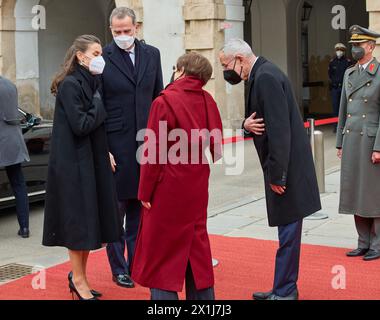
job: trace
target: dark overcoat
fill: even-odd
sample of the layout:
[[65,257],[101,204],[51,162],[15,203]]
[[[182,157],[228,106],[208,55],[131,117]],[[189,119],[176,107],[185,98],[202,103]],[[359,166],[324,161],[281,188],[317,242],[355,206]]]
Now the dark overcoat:
[[[276,226],[288,225],[304,218],[320,210],[321,208],[320,198],[310,143],[303,122],[290,82],[286,75],[276,66],[262,57],[259,57],[254,66],[249,79],[250,84],[248,106],[246,112],[247,119],[252,113],[257,112],[257,118],[263,118],[267,129],[262,136],[254,136],[254,143],[257,150],[264,173],[265,187],[269,226]],[[279,195],[272,191],[270,184],[286,186],[286,191],[285,195]]]
[[76,71],[65,78],[59,86],[56,102],[48,174],[44,225],[43,244],[47,246],[62,246],[72,250],[93,250],[101,248],[103,244],[117,241],[122,234],[122,225],[118,214],[116,192],[109,158],[106,134],[104,124],[107,115],[104,109],[101,97],[97,91],[93,89],[88,80],[92,77],[90,73],[82,67],[77,66]]
[[115,158],[117,165],[115,176],[116,186],[119,200],[136,199],[139,185],[139,166],[136,158],[136,154],[139,144],[136,140],[137,131],[146,128],[151,104],[163,89],[161,61],[159,50],[142,42],[136,40],[135,45],[136,64],[133,72],[126,63],[127,53],[119,48],[114,42],[104,48],[103,53],[106,65],[102,78],[103,82],[102,93],[104,103],[108,116],[106,122],[106,127],[110,151]]
[[[195,134],[191,139],[193,130],[207,130],[214,135],[210,147],[214,161],[221,158],[222,123],[216,103],[210,95],[202,89],[203,81],[192,76],[174,82],[154,101],[148,125],[150,132],[147,144],[147,158],[153,153],[152,159],[161,154],[161,163],[144,163],[141,167],[141,179],[138,199],[152,203],[152,208],[143,210],[132,270],[132,278],[138,283],[146,287],[178,292],[182,291],[187,266],[190,262],[197,290],[213,287],[214,279],[210,245],[207,229],[208,190],[210,173],[209,163],[202,160],[203,151]],[[179,143],[181,147],[181,162],[179,163],[173,158]],[[173,141],[174,129],[181,129],[181,140]],[[168,134],[164,132],[161,121],[166,121]],[[157,140],[151,138],[153,132]],[[206,138],[204,146],[208,145]],[[163,160],[167,156],[168,161]]]

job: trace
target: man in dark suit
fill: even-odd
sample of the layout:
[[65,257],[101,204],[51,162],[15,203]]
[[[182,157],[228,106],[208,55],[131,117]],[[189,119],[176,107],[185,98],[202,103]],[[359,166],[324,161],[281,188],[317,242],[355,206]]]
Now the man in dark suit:
[[[130,288],[135,286],[130,277],[130,272],[140,220],[141,205],[137,198],[140,169],[136,157],[136,153],[139,146],[136,137],[138,131],[146,128],[147,122],[152,101],[159,95],[163,88],[162,70],[159,50],[136,39],[137,23],[134,11],[125,7],[118,7],[112,13],[110,19],[110,25],[114,41],[103,49],[103,54],[106,64],[102,79],[102,94],[108,115],[106,126],[110,151],[110,156],[114,171],[121,219],[125,222],[125,233],[119,242],[107,245],[107,252],[113,276],[113,280],[118,286]],[[125,245],[127,245],[128,257],[127,262],[124,255]]]
[[[220,52],[220,60],[224,69],[225,80],[232,84],[236,84],[244,80],[249,81],[249,97],[246,109],[246,119],[243,125],[246,134],[252,136],[263,168],[269,225],[278,227],[279,242],[280,246],[277,252],[274,283],[272,290],[268,292],[254,294],[254,299],[263,300],[297,300],[299,295],[297,287],[303,219],[321,209],[320,199],[310,143],[305,130],[298,106],[294,97],[290,82],[285,74],[277,67],[262,57],[256,57],[247,43],[239,39],[231,39]],[[265,129],[258,124],[263,120]]]

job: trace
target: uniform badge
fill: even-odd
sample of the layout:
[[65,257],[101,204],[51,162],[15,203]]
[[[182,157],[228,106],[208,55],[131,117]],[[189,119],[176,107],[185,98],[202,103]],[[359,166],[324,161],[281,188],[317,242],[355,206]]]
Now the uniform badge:
[[376,64],[372,63],[369,68],[370,72],[373,72],[375,67],[375,65]]

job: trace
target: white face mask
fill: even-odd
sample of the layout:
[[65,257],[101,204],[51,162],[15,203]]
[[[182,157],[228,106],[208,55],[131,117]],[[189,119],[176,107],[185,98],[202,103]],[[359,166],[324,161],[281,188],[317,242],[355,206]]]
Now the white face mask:
[[128,49],[134,44],[135,38],[134,36],[125,35],[121,35],[121,36],[114,37],[115,42],[122,50],[126,50]]
[[89,66],[89,71],[94,75],[99,75],[103,73],[104,69],[106,64],[104,59],[102,56],[98,56],[96,57],[91,59]]
[[340,50],[336,51],[336,54],[338,58],[342,58],[344,54],[344,52]]

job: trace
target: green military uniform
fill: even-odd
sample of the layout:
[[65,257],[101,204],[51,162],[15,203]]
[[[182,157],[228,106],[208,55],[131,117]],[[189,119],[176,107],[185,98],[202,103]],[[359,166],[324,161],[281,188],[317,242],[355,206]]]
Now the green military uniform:
[[[380,164],[373,164],[371,159],[374,151],[380,151],[380,129],[379,125],[380,113],[380,66],[378,61],[374,58],[363,71],[359,63],[346,71],[343,85],[337,136],[337,149],[342,148],[341,189],[339,210],[340,214],[350,214],[354,215],[359,238],[359,248],[374,250],[380,252]],[[376,40],[380,35],[359,26],[353,26],[350,30],[352,35],[350,43],[358,43]]]

